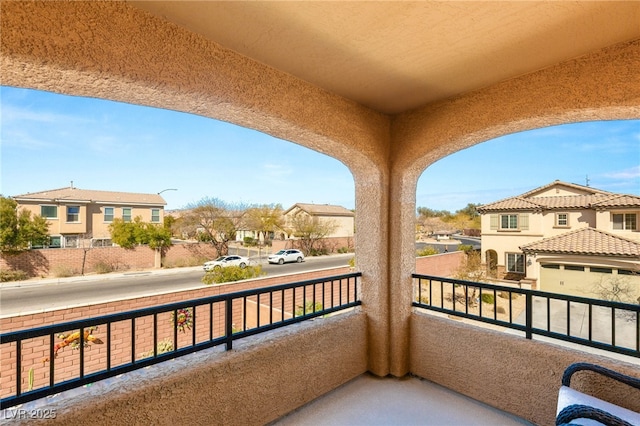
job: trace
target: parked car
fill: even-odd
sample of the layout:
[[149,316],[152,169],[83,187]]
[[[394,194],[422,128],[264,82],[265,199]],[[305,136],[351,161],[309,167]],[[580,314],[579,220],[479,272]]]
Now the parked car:
[[304,255],[301,251],[294,249],[289,249],[287,250],[281,250],[274,254],[268,256],[268,262],[271,263],[283,264],[289,262],[296,262],[300,263],[300,262],[304,261]]
[[250,258],[236,255],[228,255],[226,256],[221,256],[213,261],[209,261],[204,263],[203,268],[206,271],[211,271],[211,270],[229,266],[238,266],[241,268],[245,268],[249,263],[249,259]]

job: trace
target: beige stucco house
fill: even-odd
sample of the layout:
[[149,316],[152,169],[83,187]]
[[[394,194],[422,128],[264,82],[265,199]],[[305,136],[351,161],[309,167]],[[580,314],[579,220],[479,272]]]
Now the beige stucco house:
[[[92,407],[92,424],[191,423],[266,424],[366,372],[382,378],[416,375],[539,424],[554,424],[559,376],[575,360],[595,362],[637,376],[636,364],[427,314],[411,306],[414,296],[416,184],[424,170],[442,157],[497,137],[531,129],[585,121],[640,118],[640,1],[508,2],[343,2],[5,1],[0,9],[0,77],[3,85],[112,100],[196,114],[253,129],[329,155],[346,165],[353,175],[355,191],[356,265],[362,275],[361,306],[351,313],[272,334],[234,350],[189,363],[182,371],[80,403]],[[56,414],[64,425],[87,424],[86,410],[71,404]],[[637,407],[640,403],[625,390],[608,392]],[[500,167],[487,159],[483,167]],[[215,137],[202,143],[224,143]],[[213,182],[200,182],[205,189]]]
[[532,190],[526,193],[482,206],[478,209],[481,214],[483,262],[487,265],[490,275],[525,281],[536,285],[538,289],[586,297],[596,297],[600,286],[610,284],[612,280],[623,280],[633,287],[633,302],[640,294],[640,227],[637,222],[640,215],[640,196],[613,193],[575,184],[555,181],[549,184]]
[[40,215],[48,220],[50,241],[48,247],[83,247],[111,245],[109,225],[117,218],[129,221],[141,216],[143,222],[163,224],[165,200],[157,194],[133,193],[79,189],[73,186],[68,187],[18,195],[12,197],[18,204],[18,208],[28,210],[34,215]]
[[[313,219],[317,218],[319,222],[325,225],[330,232],[324,238],[350,238],[354,236],[355,216],[354,212],[338,205],[297,203],[282,213],[286,229],[294,229],[295,216],[304,215]],[[293,238],[294,230],[290,235],[283,235],[283,239]]]

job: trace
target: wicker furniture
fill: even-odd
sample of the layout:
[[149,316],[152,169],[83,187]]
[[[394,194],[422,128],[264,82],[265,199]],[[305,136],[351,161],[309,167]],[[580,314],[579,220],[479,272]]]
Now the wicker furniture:
[[640,414],[575,390],[570,387],[571,376],[577,371],[588,370],[606,376],[640,390],[640,379],[624,375],[617,372],[597,365],[586,363],[576,363],[569,366],[565,371],[562,378],[562,385],[559,392],[557,410],[556,425],[600,425],[623,426],[640,426]]

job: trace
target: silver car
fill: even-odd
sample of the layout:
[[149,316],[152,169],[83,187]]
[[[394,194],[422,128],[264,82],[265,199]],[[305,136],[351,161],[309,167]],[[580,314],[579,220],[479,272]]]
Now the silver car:
[[249,263],[249,258],[241,256],[235,255],[229,255],[225,256],[221,256],[215,260],[204,263],[203,268],[206,271],[210,271],[214,269],[219,269],[223,267],[232,266],[238,266],[241,268],[245,268]]
[[274,254],[268,256],[268,262],[271,263],[283,264],[289,262],[295,262],[299,263],[304,261],[304,254],[300,250],[292,249],[285,250],[281,250]]

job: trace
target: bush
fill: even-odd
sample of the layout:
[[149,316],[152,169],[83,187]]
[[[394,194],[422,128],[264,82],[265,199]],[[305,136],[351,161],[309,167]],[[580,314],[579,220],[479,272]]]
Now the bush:
[[1,282],[19,281],[28,279],[28,276],[26,272],[19,270],[14,271],[10,271],[0,270],[0,282]]
[[348,263],[351,268],[355,268],[355,257],[352,257],[349,261]]
[[[173,351],[173,342],[169,339],[165,339],[163,340],[158,342],[157,345],[157,355],[158,355],[172,351]],[[154,356],[154,352],[153,349],[151,350],[140,354],[140,358],[146,358]]]
[[520,294],[518,293],[512,292],[502,291],[498,293],[498,294],[500,298],[509,299],[510,297],[513,301],[514,300],[518,298]]
[[320,311],[324,308],[323,307],[322,303],[318,302],[317,301],[314,305],[313,301],[306,301],[304,307],[302,305],[298,305],[296,308],[295,314],[294,315],[295,317],[302,316],[306,314],[310,314],[315,312]]
[[201,281],[206,284],[218,284],[243,280],[254,278],[264,275],[261,265],[256,266],[247,266],[244,268],[237,266],[229,266],[222,268],[217,268],[211,271],[207,271]]
[[328,255],[329,253],[328,249],[324,248],[312,249],[311,248],[309,255],[311,256],[315,256]]
[[495,299],[494,298],[493,294],[489,294],[485,293],[481,295],[481,298],[482,302],[490,304],[493,304]]
[[113,265],[105,262],[99,262],[94,265],[95,272],[98,274],[102,274],[114,272],[117,268]]
[[457,248],[458,251],[463,251],[468,254],[474,250],[472,245],[459,244]]
[[52,273],[55,277],[59,278],[70,277],[76,275],[75,271],[71,267],[63,265],[60,265],[53,269]]
[[249,247],[255,246],[256,245],[256,241],[254,238],[250,237],[244,237],[243,241],[243,245]]
[[341,247],[337,249],[337,253],[342,254],[353,252],[353,250],[347,247]]
[[438,254],[440,253],[437,249],[432,246],[425,246],[422,250],[418,250],[417,252],[417,256],[420,257],[428,256]]

